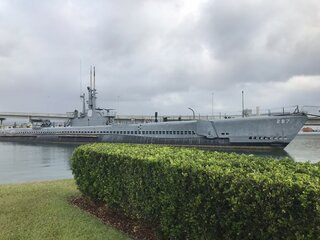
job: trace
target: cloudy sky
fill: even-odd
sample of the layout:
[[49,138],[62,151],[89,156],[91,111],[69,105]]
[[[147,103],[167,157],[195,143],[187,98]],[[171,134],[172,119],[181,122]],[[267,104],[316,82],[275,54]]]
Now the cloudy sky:
[[57,0],[53,1],[33,0],[0,0],[0,112],[9,111],[14,112],[52,112],[61,113],[81,109],[80,92],[84,92],[89,82],[89,73],[90,65],[95,65],[98,94],[98,106],[103,107],[118,108],[118,114],[153,114],[156,110],[162,115],[176,114],[180,115],[190,114],[189,106],[198,114],[211,116],[213,107],[215,113],[241,111],[241,91],[245,91],[245,104],[248,109],[258,106],[263,109],[297,105],[320,105],[320,0],[281,0],[277,1],[259,0],[108,0]]

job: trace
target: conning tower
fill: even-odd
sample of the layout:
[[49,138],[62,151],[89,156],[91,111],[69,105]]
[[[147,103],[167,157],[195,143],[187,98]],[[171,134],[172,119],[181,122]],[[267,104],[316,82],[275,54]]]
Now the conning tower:
[[[85,94],[83,93],[80,97],[82,100],[82,111],[80,115],[76,109],[67,123],[68,126],[88,126],[107,125],[112,123],[115,117],[115,113],[111,112],[112,109],[103,109],[97,107],[97,94],[95,76],[95,67],[93,67],[93,72],[91,66],[90,71],[90,86],[87,87],[88,93],[88,101],[85,100]],[[87,108],[85,107],[87,103]]]

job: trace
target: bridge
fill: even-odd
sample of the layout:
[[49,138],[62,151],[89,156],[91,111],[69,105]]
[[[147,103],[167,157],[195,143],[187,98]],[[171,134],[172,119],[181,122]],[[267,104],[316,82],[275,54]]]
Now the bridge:
[[15,112],[4,112],[0,113],[0,118],[23,118],[30,119],[34,118],[55,119],[61,119],[61,120],[70,118],[69,117],[67,112],[67,114],[51,113],[33,113]]

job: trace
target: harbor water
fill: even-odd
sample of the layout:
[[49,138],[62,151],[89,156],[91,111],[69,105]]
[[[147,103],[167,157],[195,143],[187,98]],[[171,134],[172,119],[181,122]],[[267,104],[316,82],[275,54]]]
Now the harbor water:
[[34,144],[10,142],[0,142],[0,184],[7,183],[15,183],[39,181],[47,180],[72,178],[72,174],[70,164],[70,158],[74,149],[75,149],[76,145],[38,144]]
[[[48,180],[65,179],[72,178],[72,174],[70,166],[70,158],[77,145],[67,144],[35,144],[3,142],[0,142],[0,184],[28,182]],[[289,157],[296,161],[301,162],[309,161],[315,163],[320,161],[320,134],[316,135],[299,135],[289,144],[285,150],[261,151],[246,150],[242,151],[236,150],[235,152],[247,154],[253,154],[258,156],[275,157]],[[225,149],[218,151],[226,151]]]

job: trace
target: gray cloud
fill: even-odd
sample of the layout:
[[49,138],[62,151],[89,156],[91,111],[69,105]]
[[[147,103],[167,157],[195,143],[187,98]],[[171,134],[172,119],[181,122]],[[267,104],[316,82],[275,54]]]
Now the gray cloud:
[[306,3],[297,1],[290,2],[286,2],[286,4],[272,3],[265,1],[231,1],[215,1],[204,8],[204,12],[201,24],[203,28],[203,38],[215,58],[221,60],[225,63],[226,69],[222,71],[222,77],[231,81],[241,81],[245,82],[256,81],[283,81],[295,75],[308,74],[314,75],[319,73],[319,55],[320,45],[319,43],[320,33],[314,23],[319,21],[319,17],[314,9],[319,9],[319,5],[312,1]]
[[[301,104],[319,105],[319,81],[320,43],[319,16],[320,4],[315,0],[305,2],[288,0],[274,3],[262,0],[258,1],[241,0],[207,1],[178,0],[174,1],[86,1],[6,1],[0,2],[0,82],[1,86],[0,111],[25,111],[58,112],[72,111],[75,107],[80,108],[80,60],[82,67],[81,75],[83,92],[88,81],[90,65],[96,65],[99,102],[104,107],[119,107],[120,114],[152,114],[155,110],[165,114],[189,114],[188,107],[193,107],[200,114],[211,114],[213,91],[216,112],[241,109],[241,90],[246,90],[247,106],[264,105],[268,107]],[[306,83],[313,91],[303,88]]]

